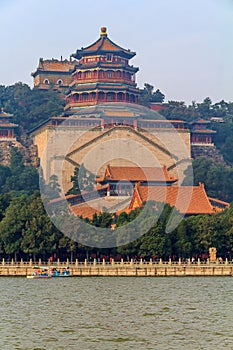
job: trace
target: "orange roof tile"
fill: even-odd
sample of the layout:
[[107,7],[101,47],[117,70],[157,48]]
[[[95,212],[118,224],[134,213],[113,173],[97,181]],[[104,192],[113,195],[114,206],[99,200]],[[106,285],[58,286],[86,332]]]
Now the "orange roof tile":
[[8,127],[6,128],[13,127],[17,127],[18,125],[17,124],[9,123],[1,123],[1,120],[0,122],[0,126],[1,128],[4,127]]
[[106,110],[105,115],[108,116],[116,116],[123,117],[121,116],[127,117],[129,116],[130,117],[134,116],[133,112],[121,111],[114,111],[114,109],[111,113],[111,111],[107,112]]
[[185,123],[185,121],[183,120],[174,120],[176,119],[172,120],[158,119],[157,120],[153,119],[142,119],[142,121],[150,122],[152,123],[156,122],[161,123]]
[[14,115],[12,114],[10,114],[4,111],[4,108],[1,108],[0,117],[1,118],[8,117],[6,118],[11,117]]
[[98,215],[102,212],[98,210],[97,209],[92,207],[87,204],[81,204],[83,205],[79,205],[70,207],[71,212],[76,216],[80,217],[81,215],[84,218],[92,219],[94,214],[96,213]]
[[40,63],[38,69],[44,70],[44,71],[69,72],[70,69],[74,68],[75,63],[67,60],[63,61],[53,59],[51,60],[44,60],[40,61]]
[[205,129],[194,129],[190,132],[193,133],[209,133],[210,134],[211,133],[212,134],[217,132],[215,130]]
[[150,200],[159,202],[163,202],[175,207],[183,214],[213,214],[214,210],[208,198],[204,188],[203,183],[198,186],[147,186],[142,186],[138,185],[134,190],[137,191],[141,204],[145,202]]
[[117,52],[127,58],[131,58],[136,55],[135,54],[135,53],[129,50],[123,48],[119,46],[110,40],[107,35],[105,26],[101,30],[100,38],[92,44],[84,48],[81,48],[81,50],[77,50],[75,54],[71,55],[74,57],[79,59],[84,56],[86,56],[90,54],[98,54],[110,52]]
[[177,179],[173,177],[170,176],[166,167],[145,167],[139,168],[141,167],[118,166],[112,166],[108,165],[106,169],[105,176],[105,180],[109,179],[117,181],[125,180],[138,182],[139,181],[145,181],[150,182],[148,181],[167,182],[173,182],[177,181]]

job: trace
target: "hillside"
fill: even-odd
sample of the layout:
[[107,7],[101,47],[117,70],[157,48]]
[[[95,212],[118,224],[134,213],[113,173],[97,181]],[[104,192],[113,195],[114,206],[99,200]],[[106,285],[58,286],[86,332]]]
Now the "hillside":
[[[193,160],[194,178],[195,185],[200,181],[205,183],[208,195],[229,201],[233,201],[233,189],[231,184],[233,161],[233,103],[223,101],[213,104],[209,98],[205,98],[202,103],[193,103],[187,107],[184,102],[174,101],[170,101],[164,104],[165,107],[159,112],[168,119],[181,119],[190,122],[200,119],[211,121],[210,127],[216,131],[213,140],[217,148],[224,160],[225,164],[214,162],[203,154],[200,158]],[[36,152],[29,135],[30,130],[50,117],[56,115],[63,114],[64,100],[59,92],[51,90],[47,90],[31,89],[28,85],[21,83],[16,83],[15,85],[9,86],[0,86],[0,104],[6,111],[13,114],[13,122],[19,125],[17,133],[17,144],[0,147],[0,164],[6,165],[9,164],[11,146],[18,147],[24,159],[25,164],[30,164],[37,167],[39,163],[36,156]],[[145,95],[145,89],[141,91],[141,103],[147,105],[151,102],[157,101],[157,95],[158,89],[154,94],[153,87],[149,88]],[[162,101],[165,97],[161,92],[162,96]]]

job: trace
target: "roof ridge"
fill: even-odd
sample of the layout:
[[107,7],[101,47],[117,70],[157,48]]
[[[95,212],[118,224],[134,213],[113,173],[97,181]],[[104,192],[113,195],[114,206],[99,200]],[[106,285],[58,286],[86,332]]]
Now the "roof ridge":
[[214,208],[210,202],[209,197],[208,197],[206,192],[205,190],[204,183],[200,182],[199,183],[199,187],[202,191],[202,192],[204,195],[212,211],[213,212],[214,212]]

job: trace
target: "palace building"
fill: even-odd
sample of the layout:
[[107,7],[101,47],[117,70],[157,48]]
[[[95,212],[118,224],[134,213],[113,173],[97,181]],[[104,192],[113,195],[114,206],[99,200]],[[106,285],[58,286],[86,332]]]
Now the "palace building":
[[59,91],[64,92],[68,89],[70,84],[72,80],[72,76],[71,73],[74,68],[75,64],[71,59],[69,60],[65,59],[64,61],[61,56],[61,60],[53,59],[49,59],[45,60],[42,58],[39,59],[39,64],[35,72],[31,73],[31,74],[34,79],[34,88],[44,89],[48,89],[52,88]]
[[[53,116],[32,130],[31,135],[37,148],[44,179],[48,183],[51,176],[56,174],[64,196],[72,186],[71,177],[74,173],[75,168],[83,164],[85,168],[96,176],[97,183],[95,191],[85,194],[85,198],[89,198],[88,203],[84,203],[80,195],[66,197],[75,215],[86,212],[86,217],[95,212],[102,212],[101,204],[91,209],[91,202],[96,200],[96,193],[105,199],[104,206],[113,209],[125,209],[130,210],[143,200],[146,195],[141,195],[139,188],[143,187],[143,191],[152,188],[154,192],[166,187],[173,194],[182,183],[186,169],[191,163],[191,153],[190,130],[182,120],[167,120],[158,113],[161,106],[154,106],[153,110],[139,104],[139,91],[136,81],[136,74],[139,69],[128,62],[135,56],[135,52],[121,47],[109,39],[106,28],[102,26],[99,38],[92,44],[76,51],[70,60],[40,60],[39,66],[33,75],[34,79],[34,86],[38,88],[46,88],[51,85],[64,93],[66,103],[63,114],[59,116]],[[193,124],[192,142],[203,141],[201,135],[212,135],[207,129],[202,130]],[[117,196],[123,198],[123,207],[112,199]],[[206,199],[207,214],[213,212],[211,205]],[[137,185],[138,197],[135,203],[130,201],[131,195],[135,199]],[[194,193],[200,192],[204,196],[204,188],[194,189]],[[205,137],[205,142],[210,143],[210,139]],[[196,197],[191,200],[198,204]]]
[[[69,63],[55,61],[51,62],[41,60],[38,68],[34,74],[34,85],[42,88],[48,85],[46,79],[50,81],[54,77],[54,83],[58,82],[64,63],[64,69],[71,79],[66,94],[66,104],[63,116],[53,116],[30,132],[37,147],[43,173],[46,181],[62,167],[62,171],[58,175],[60,183],[65,193],[71,186],[70,179],[76,167],[83,163],[87,169],[95,173],[101,168],[103,173],[107,164],[111,158],[111,166],[136,166],[135,162],[143,167],[167,167],[173,177],[177,177],[177,161],[183,169],[179,175],[180,182],[183,171],[186,167],[185,160],[190,160],[190,133],[182,120],[167,120],[158,113],[139,104],[139,90],[136,83],[136,74],[139,70],[128,62],[135,56],[135,52],[121,47],[110,40],[107,34],[107,30],[104,26],[101,30],[99,39],[89,46],[79,49],[72,56],[74,60]],[[92,160],[87,164],[86,154],[92,154]],[[108,144],[107,148],[103,150],[104,145]]]
[[217,132],[207,127],[209,126],[211,122],[207,120],[199,119],[199,120],[189,123],[190,124],[191,136],[191,145],[195,145],[197,146],[199,145],[204,146],[202,145],[209,146],[214,146],[213,142],[212,141],[212,136]]
[[11,118],[12,120],[13,115],[5,112],[3,108],[2,107],[0,114],[0,141],[14,141],[16,140],[15,135],[15,129],[19,126],[16,124],[12,123]]

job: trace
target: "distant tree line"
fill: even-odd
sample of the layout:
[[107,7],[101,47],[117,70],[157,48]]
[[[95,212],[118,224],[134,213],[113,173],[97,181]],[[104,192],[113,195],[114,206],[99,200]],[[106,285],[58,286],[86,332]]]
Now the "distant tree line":
[[[165,229],[172,209],[169,205],[165,205],[164,209],[156,224],[151,227],[148,232],[139,238],[126,245],[106,249],[94,248],[84,246],[62,234],[53,224],[44,209],[39,192],[35,191],[30,197],[24,194],[18,197],[12,197],[9,201],[6,195],[0,195],[0,209],[2,214],[2,218],[0,222],[0,258],[11,259],[20,259],[38,261],[39,258],[46,262],[51,256],[55,259],[59,258],[64,261],[68,258],[72,261],[77,258],[82,260],[89,256],[108,259],[111,257],[128,259],[132,258],[137,259],[141,258],[146,259],[150,258],[167,260],[171,258],[174,260],[190,258],[192,257],[196,258],[207,259],[209,248],[213,246],[217,248],[218,256],[229,259],[233,259],[233,207],[215,215],[205,215],[193,216],[183,219],[175,230],[167,234]],[[136,210],[129,213],[122,213],[118,216],[105,212],[98,215],[94,215],[92,220],[86,220],[90,225],[94,225],[98,227],[110,227],[113,223],[117,227],[124,226],[127,234],[127,223],[134,220],[141,210]]]

